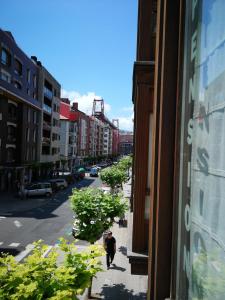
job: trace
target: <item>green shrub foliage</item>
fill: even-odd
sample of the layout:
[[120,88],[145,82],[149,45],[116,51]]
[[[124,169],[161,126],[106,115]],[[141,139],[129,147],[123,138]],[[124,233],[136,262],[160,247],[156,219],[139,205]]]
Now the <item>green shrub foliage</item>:
[[91,278],[96,275],[97,272],[102,270],[99,257],[103,255],[104,251],[102,247],[98,245],[92,245],[82,252],[78,252],[77,253],[75,243],[69,244],[63,238],[59,245],[60,249],[65,254],[63,263],[59,265],[57,263],[57,258],[58,254],[56,249],[52,250],[47,257],[44,257],[44,253],[48,247],[40,241],[34,243],[35,247],[31,255],[26,258],[22,263],[17,262],[13,256],[9,255],[3,255],[0,258],[0,299],[9,300],[22,300],[26,299],[35,300],[44,300],[48,299],[55,300],[78,299],[77,296],[82,294],[86,288],[90,286]]
[[118,168],[123,170],[125,171],[132,167],[132,157],[130,156],[126,156],[120,160],[117,166]]
[[76,234],[77,238],[89,241],[91,243],[95,242],[102,234],[106,230],[112,226],[115,217],[119,217],[124,214],[128,207],[127,202],[122,199],[120,195],[114,195],[107,193],[105,193],[99,189],[87,188],[81,189],[83,190],[74,189],[71,198],[70,196],[72,210],[73,210],[75,214],[75,218]]
[[105,169],[101,171],[100,176],[101,180],[105,183],[110,186],[112,190],[114,190],[116,186],[121,186],[122,184],[123,183],[127,181],[127,174],[125,170],[120,168],[116,166],[114,166]]

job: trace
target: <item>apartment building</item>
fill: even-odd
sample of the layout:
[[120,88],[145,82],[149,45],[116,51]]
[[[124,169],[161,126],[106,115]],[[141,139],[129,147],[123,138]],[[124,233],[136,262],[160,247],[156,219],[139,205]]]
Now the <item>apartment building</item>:
[[89,144],[89,156],[94,157],[98,157],[103,155],[103,143],[104,127],[104,123],[100,120],[93,116],[91,116],[89,117],[90,121],[90,128],[89,133],[90,131]]
[[41,143],[39,151],[40,155],[40,163],[51,163],[57,168],[59,167],[60,159],[60,98],[61,86],[42,64],[39,60],[38,62],[36,55],[31,57],[38,69],[38,96],[41,101],[42,108],[41,125]]
[[38,95],[37,85],[38,77],[38,68],[18,46],[11,32],[0,29],[0,190],[13,190],[17,181],[23,182],[32,180],[32,164],[39,160],[39,155],[41,128],[40,124],[42,103]]
[[70,103],[69,99],[65,98],[61,98],[60,109],[60,137],[61,135],[60,142],[60,160],[61,164],[60,167],[72,171],[72,170],[77,163],[78,149],[78,129],[77,114],[74,108],[74,105],[70,107]]
[[111,128],[110,124],[106,123],[104,125],[103,143],[103,155],[106,156],[111,156],[112,154],[112,146],[113,138],[112,140],[113,131],[112,126]]
[[121,155],[125,155],[133,153],[133,133],[124,133],[120,132],[119,137],[119,146],[118,144],[119,150],[119,154]]

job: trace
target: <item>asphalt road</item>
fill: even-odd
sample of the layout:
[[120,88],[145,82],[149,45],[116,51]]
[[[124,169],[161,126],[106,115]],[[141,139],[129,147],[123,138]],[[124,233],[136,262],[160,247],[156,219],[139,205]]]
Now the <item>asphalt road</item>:
[[[73,213],[70,207],[70,203],[68,199],[72,192],[72,188],[76,187],[81,188],[86,186],[97,187],[101,186],[102,184],[99,178],[93,178],[87,177],[81,181],[69,186],[66,190],[61,191],[57,193],[48,201],[44,201],[42,206],[28,210],[13,212],[12,215],[5,217],[0,220],[0,252],[7,252],[13,255],[17,255],[22,252],[27,248],[35,241],[41,239],[48,245],[55,246],[58,242],[59,237],[63,237],[70,241],[75,241],[71,234],[71,230],[73,222]],[[86,242],[79,241],[78,244],[85,244]],[[31,201],[35,201],[34,197]]]

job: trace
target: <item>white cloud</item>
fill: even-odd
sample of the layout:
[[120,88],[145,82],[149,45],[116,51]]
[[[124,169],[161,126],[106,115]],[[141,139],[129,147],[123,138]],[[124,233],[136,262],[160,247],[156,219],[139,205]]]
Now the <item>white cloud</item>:
[[[88,92],[85,94],[81,95],[79,92],[75,91],[69,91],[62,89],[62,98],[70,98],[68,99],[72,102],[70,103],[77,102],[78,102],[78,109],[83,112],[89,115],[91,115],[92,114],[93,102],[94,99],[102,99],[102,97],[95,94],[95,92]],[[109,112],[111,110],[111,106],[108,103],[104,102],[104,105],[105,113]]]
[[133,131],[133,117],[134,119],[133,113],[131,116],[127,117],[118,117],[119,121],[119,128],[122,130]]
[[121,110],[125,112],[133,112],[133,105],[128,107],[123,107]]
[[[93,102],[94,99],[102,99],[102,97],[95,94],[95,92],[88,92],[85,94],[81,95],[79,92],[75,91],[69,91],[62,89],[62,98],[68,98],[72,102],[70,103],[77,102],[78,102],[78,106],[79,110],[89,115],[91,115],[92,114]],[[122,131],[123,130],[133,131],[133,117],[134,119],[133,112],[131,115],[127,117],[123,116],[119,117],[114,117],[114,119],[119,119],[119,127]],[[105,114],[112,111],[111,110],[111,105],[105,102],[104,103]],[[134,111],[132,106],[130,107],[125,107],[121,110],[123,111],[130,112]]]

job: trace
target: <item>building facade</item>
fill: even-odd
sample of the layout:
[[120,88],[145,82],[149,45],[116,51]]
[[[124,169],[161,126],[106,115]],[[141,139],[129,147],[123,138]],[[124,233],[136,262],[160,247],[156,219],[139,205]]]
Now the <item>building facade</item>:
[[77,113],[74,108],[74,105],[72,106],[71,107],[69,99],[65,98],[61,98],[60,109],[60,137],[61,135],[60,142],[60,156],[61,168],[63,169],[72,171],[76,164],[77,164],[78,148],[78,128]]
[[31,58],[37,66],[38,70],[38,96],[41,100],[42,105],[41,128],[41,145],[39,150],[41,163],[51,163],[55,168],[59,168],[60,154],[60,100],[61,86],[56,80],[37,59],[34,55]]
[[120,132],[119,135],[119,144],[118,146],[119,150],[118,150],[120,155],[125,155],[132,154],[133,152],[133,133],[124,133]]
[[148,299],[160,300],[171,299],[181,300],[202,299],[225,299],[225,279],[225,226],[223,213],[225,204],[224,150],[224,99],[225,91],[224,84],[225,58],[224,1],[219,0],[211,1],[155,1],[139,0],[139,8],[137,49],[137,59],[134,65],[133,86],[133,98],[135,110],[134,123],[134,135],[133,214],[132,242],[129,254],[133,273],[148,273]]
[[0,30],[0,54],[1,58],[0,65],[0,190],[11,190],[15,188],[15,184],[18,180],[22,183],[32,181],[32,164],[39,160],[40,137],[41,131],[40,123],[41,117],[41,100],[38,96],[37,84],[38,76],[38,68],[17,45],[11,33],[7,31]]
[[103,139],[104,127],[104,123],[100,120],[93,116],[91,116],[89,117],[90,123],[90,131],[89,144],[89,156],[93,158],[95,158],[103,155]]

